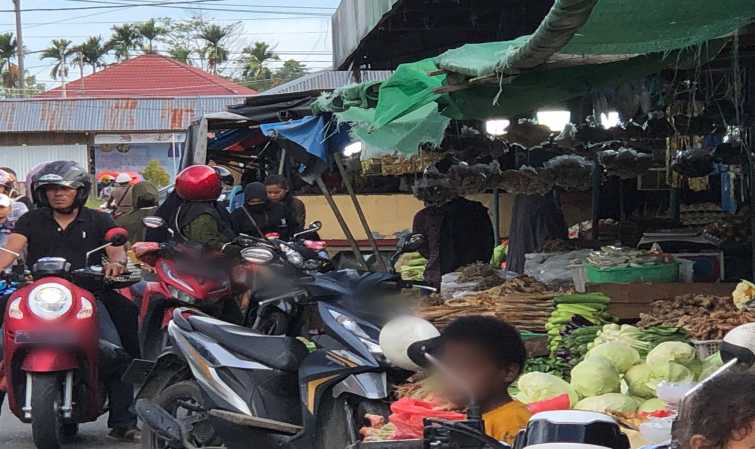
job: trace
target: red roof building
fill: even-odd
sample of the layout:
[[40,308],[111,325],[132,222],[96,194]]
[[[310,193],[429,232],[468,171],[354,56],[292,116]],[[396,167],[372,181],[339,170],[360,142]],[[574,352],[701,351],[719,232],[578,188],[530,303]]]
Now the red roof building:
[[153,54],[146,54],[110,66],[93,74],[40,94],[36,98],[108,98],[169,97],[242,96],[256,95],[256,91],[237,84],[231,81],[161,55]]

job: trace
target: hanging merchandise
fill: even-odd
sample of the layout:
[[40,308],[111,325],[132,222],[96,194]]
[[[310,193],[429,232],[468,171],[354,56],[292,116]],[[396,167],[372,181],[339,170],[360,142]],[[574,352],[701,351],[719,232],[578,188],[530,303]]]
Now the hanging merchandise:
[[652,154],[642,153],[630,148],[622,147],[617,150],[611,149],[605,150],[598,153],[598,158],[601,165],[605,168],[608,175],[617,176],[623,179],[631,179],[643,174],[653,165],[653,159]]
[[592,181],[591,177],[592,175],[593,163],[581,156],[573,155],[563,155],[551,159],[544,164],[544,170],[539,171],[541,175],[551,179],[555,185],[567,191],[583,191],[590,190]]
[[448,171],[448,176],[452,185],[456,187],[462,195],[474,194],[483,192],[488,188],[492,188],[497,181],[500,174],[500,165],[495,161],[489,164],[478,164],[470,165],[466,163],[462,163],[451,166]]
[[681,151],[676,154],[672,163],[672,169],[681,175],[689,177],[704,177],[710,175],[715,170],[713,152],[708,148],[695,148]]
[[520,119],[519,121],[510,125],[507,129],[506,140],[512,143],[517,143],[527,147],[531,147],[542,143],[550,136],[551,130],[546,126],[540,125],[533,121],[528,119]]
[[644,126],[645,132],[645,136],[649,138],[664,138],[671,137],[675,133],[673,126],[662,111],[657,111],[648,114],[648,119]]
[[440,206],[450,201],[459,195],[458,191],[451,183],[448,176],[424,176],[420,179],[416,181],[413,187],[413,195],[418,199],[427,205],[434,206]]
[[518,170],[505,170],[501,175],[498,187],[506,192],[514,194],[535,195],[542,195],[550,192],[553,188],[552,180],[545,176],[541,176],[535,168],[528,166],[524,166]]

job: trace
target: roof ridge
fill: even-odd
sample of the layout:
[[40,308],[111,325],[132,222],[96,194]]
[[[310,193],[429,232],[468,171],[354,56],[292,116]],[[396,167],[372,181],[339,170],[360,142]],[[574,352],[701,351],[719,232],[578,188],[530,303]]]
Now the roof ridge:
[[220,87],[230,92],[235,93],[234,89],[231,89],[227,86],[217,81],[231,82],[218,75],[215,75],[193,66],[189,64],[185,64],[179,61],[164,55],[156,55],[169,61],[175,65],[187,69],[192,72]]

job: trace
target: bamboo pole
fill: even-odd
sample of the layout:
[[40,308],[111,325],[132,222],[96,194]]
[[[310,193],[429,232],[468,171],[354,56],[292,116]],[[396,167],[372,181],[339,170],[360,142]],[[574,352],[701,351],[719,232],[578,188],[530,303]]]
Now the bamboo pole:
[[355,256],[362,267],[367,271],[369,271],[369,267],[364,259],[356,241],[338,207],[327,188],[320,175],[316,181],[317,185],[326,199],[349,243]]

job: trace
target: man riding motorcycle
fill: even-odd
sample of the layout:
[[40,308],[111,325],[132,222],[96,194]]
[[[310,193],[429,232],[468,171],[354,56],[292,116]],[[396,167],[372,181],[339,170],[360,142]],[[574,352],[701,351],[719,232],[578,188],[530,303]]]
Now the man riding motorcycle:
[[[21,217],[6,241],[5,248],[16,253],[27,251],[26,263],[31,266],[39,259],[45,257],[63,257],[70,263],[72,269],[84,268],[86,261],[86,252],[102,245],[107,231],[116,226],[111,215],[84,207],[91,188],[89,174],[81,167],[72,161],[57,161],[49,163],[39,171],[32,186],[34,201],[37,208]],[[102,318],[98,319],[101,335],[125,349],[131,357],[139,357],[139,348],[137,334],[137,311],[134,305],[115,292],[100,293],[96,299],[106,307],[98,307],[98,314],[103,313]],[[135,416],[130,410],[133,400],[133,387],[123,382],[117,369],[107,369],[113,372],[105,382],[110,402],[108,426],[112,429],[109,436],[119,440],[134,441],[139,439]],[[103,260],[100,252],[90,256],[89,262],[102,265],[106,276],[112,277],[124,274],[127,260],[124,247],[107,247],[106,252],[107,260]],[[2,251],[0,255],[0,271],[11,265],[16,259],[11,253]]]

